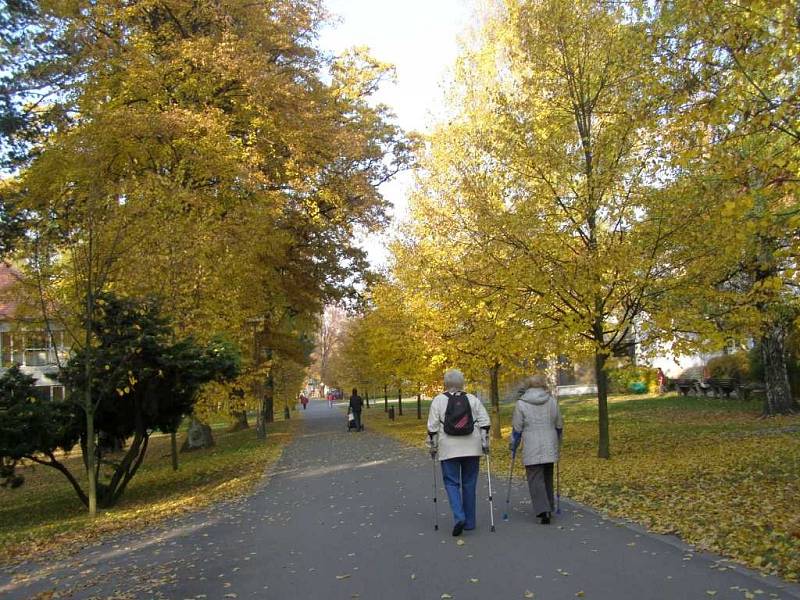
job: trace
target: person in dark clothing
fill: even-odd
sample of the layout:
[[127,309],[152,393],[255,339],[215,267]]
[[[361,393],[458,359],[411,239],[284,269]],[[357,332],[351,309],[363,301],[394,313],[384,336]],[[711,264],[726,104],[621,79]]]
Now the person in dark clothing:
[[363,427],[361,421],[361,414],[364,402],[362,398],[358,395],[357,389],[353,388],[349,403],[349,409],[352,413],[354,417],[357,431],[362,431]]

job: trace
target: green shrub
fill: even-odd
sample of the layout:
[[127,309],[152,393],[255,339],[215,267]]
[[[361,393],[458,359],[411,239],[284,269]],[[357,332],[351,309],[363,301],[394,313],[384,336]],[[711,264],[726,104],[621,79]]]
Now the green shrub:
[[747,352],[741,351],[735,353],[716,357],[710,360],[707,365],[709,377],[714,378],[729,378],[736,379],[740,381],[746,381],[750,379],[750,358]]
[[644,393],[649,390],[653,390],[657,387],[656,378],[656,370],[648,367],[626,366],[614,368],[608,370],[607,375],[610,393]]

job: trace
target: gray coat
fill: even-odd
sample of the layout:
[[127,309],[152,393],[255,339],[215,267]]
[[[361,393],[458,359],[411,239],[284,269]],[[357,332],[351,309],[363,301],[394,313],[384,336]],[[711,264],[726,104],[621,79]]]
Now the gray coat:
[[513,413],[512,424],[514,431],[521,432],[523,450],[522,459],[524,465],[531,465],[557,462],[559,457],[559,444],[556,429],[563,429],[563,420],[560,413],[557,400],[544,389],[540,388],[528,388],[517,402]]

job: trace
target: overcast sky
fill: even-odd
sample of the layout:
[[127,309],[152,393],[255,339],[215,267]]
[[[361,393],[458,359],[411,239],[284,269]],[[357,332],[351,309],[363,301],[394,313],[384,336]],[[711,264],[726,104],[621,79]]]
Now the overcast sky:
[[[443,98],[442,83],[455,61],[458,51],[458,36],[462,34],[472,13],[472,0],[328,0],[327,5],[330,11],[339,17],[339,23],[322,31],[320,43],[323,49],[337,53],[352,46],[368,46],[375,58],[395,65],[397,72],[396,84],[385,84],[376,99],[392,107],[397,115],[399,124],[407,130],[424,131],[433,121]],[[405,215],[407,192],[411,183],[411,175],[405,174],[382,188],[383,193],[393,204],[396,218]],[[374,237],[364,241],[372,263],[376,265],[384,264],[386,257],[382,240]]]

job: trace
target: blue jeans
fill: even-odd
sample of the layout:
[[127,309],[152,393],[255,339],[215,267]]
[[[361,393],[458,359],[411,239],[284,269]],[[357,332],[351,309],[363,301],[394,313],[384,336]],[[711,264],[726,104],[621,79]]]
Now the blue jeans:
[[474,529],[476,525],[476,488],[479,470],[479,456],[469,456],[450,459],[441,461],[444,485],[446,490],[455,522],[463,522],[466,530]]

